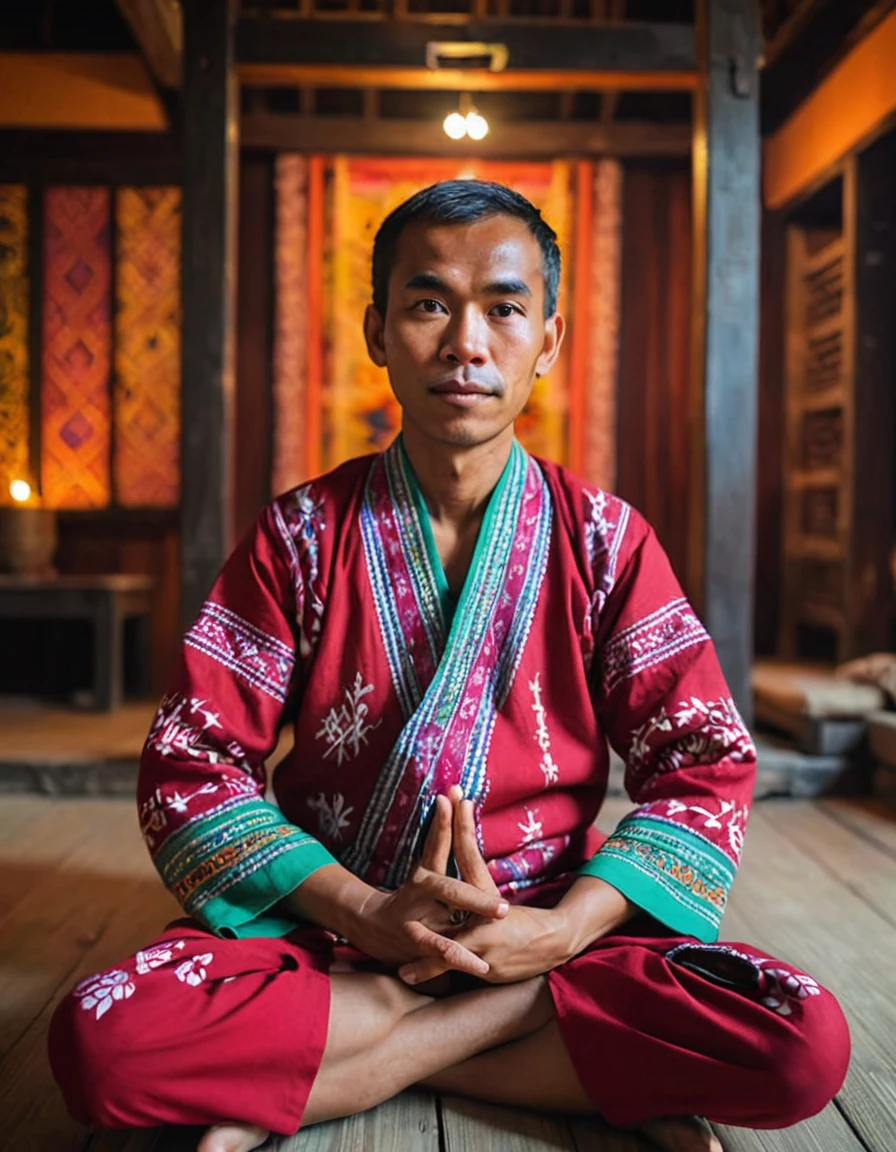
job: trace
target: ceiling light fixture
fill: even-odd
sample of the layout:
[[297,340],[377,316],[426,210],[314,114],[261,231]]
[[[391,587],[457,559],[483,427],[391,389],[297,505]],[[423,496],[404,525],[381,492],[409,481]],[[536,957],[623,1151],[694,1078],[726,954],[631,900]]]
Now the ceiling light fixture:
[[485,117],[481,115],[473,104],[468,92],[460,95],[459,107],[458,111],[450,113],[443,122],[443,129],[447,136],[454,140],[460,140],[467,136],[474,141],[479,141],[485,138],[489,131],[489,124]]

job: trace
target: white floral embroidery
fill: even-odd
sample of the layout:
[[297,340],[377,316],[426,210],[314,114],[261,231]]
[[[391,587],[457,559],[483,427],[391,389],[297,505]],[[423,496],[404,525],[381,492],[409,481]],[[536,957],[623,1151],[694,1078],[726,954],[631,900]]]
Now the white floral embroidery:
[[779,967],[766,967],[776,961],[760,959],[755,962],[761,967],[768,982],[767,994],[760,1000],[763,1004],[783,1016],[789,1016],[793,1013],[790,1001],[801,1001],[813,996],[820,996],[821,989],[813,978],[805,974]]
[[187,699],[179,694],[172,694],[163,699],[154,719],[148,739],[148,746],[163,756],[184,756],[195,759],[202,759],[214,764],[219,762],[232,763],[244,767],[247,755],[237,742],[232,741],[223,749],[204,734],[216,728],[223,728],[218,713],[208,706],[208,701],[196,698]]
[[128,973],[119,969],[114,969],[83,981],[75,988],[73,994],[81,1000],[81,1009],[89,1011],[96,1009],[95,1017],[98,1021],[112,1006],[116,1002],[129,999],[136,988]]
[[524,810],[527,818],[526,823],[518,822],[518,827],[523,835],[523,844],[526,845],[534,841],[543,837],[543,822],[537,819],[537,809],[532,810],[528,806],[524,806]]
[[138,951],[135,958],[136,964],[136,973],[143,976],[154,969],[171,962],[176,958],[176,953],[183,951],[186,942],[181,940],[176,942],[166,942],[144,950]]
[[175,975],[179,981],[194,987],[199,985],[207,979],[207,968],[214,959],[214,953],[205,953],[183,961],[175,970]]
[[[671,716],[663,708],[633,732],[629,753],[629,768],[636,773],[651,765],[660,773],[698,764],[705,764],[724,757],[736,762],[745,762],[754,755],[752,740],[731,698],[705,702],[692,696],[689,701],[680,702],[677,711]],[[700,726],[662,747],[654,757],[655,736],[687,727],[695,722]]]
[[369,732],[378,727],[380,722],[373,724],[367,719],[369,708],[362,700],[375,689],[372,683],[365,685],[359,671],[356,675],[353,685],[344,689],[345,702],[338,711],[334,706],[323,720],[321,728],[315,735],[316,739],[325,738],[328,746],[324,755],[325,759],[335,752],[337,765],[341,766],[345,759],[357,757],[362,743],[366,745]]
[[540,673],[537,673],[534,679],[528,683],[533,696],[532,708],[536,718],[536,740],[542,753],[542,757],[540,766],[544,776],[544,787],[557,783],[559,776],[559,769],[551,754],[550,738],[546,721],[546,711],[541,699]]
[[353,807],[344,807],[345,803],[344,797],[341,793],[333,795],[331,804],[321,791],[316,798],[309,798],[307,803],[310,808],[318,812],[320,831],[336,841],[341,841],[343,837],[343,831],[350,826],[349,817],[353,811]]
[[702,828],[709,830],[718,831],[723,829],[727,832],[728,842],[738,859],[743,849],[746,823],[749,817],[749,809],[745,806],[739,808],[734,801],[718,799],[714,801],[719,805],[719,812],[712,812],[707,808],[697,805],[689,805],[673,799],[664,802],[660,801],[650,806],[654,811],[665,804],[665,814],[671,818],[683,813],[692,813],[702,820]]

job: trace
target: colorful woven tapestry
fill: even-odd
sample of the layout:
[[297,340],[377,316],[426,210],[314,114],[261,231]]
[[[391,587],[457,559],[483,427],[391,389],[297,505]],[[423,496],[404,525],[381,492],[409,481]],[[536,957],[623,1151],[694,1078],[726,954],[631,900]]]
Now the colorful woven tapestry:
[[274,253],[275,271],[273,377],[273,428],[272,492],[279,493],[295,486],[307,477],[306,429],[307,349],[307,225],[308,160],[302,155],[278,155],[275,167],[275,191],[276,213]]
[[41,388],[42,490],[45,504],[55,508],[106,507],[110,498],[110,432],[111,270],[109,229],[110,199],[108,188],[58,187],[48,189],[45,196],[43,290],[43,336]]
[[114,409],[115,415],[114,473],[116,502],[122,506],[175,507],[179,499],[179,469],[181,350],[180,256],[181,252],[181,190],[174,187],[122,187],[115,198],[117,228]]
[[12,503],[9,487],[13,480],[22,479],[32,482],[29,455],[30,425],[29,383],[28,284],[27,249],[28,239],[27,188],[15,185],[0,185],[0,504]]
[[[416,191],[439,180],[461,177],[494,180],[511,186],[535,203],[558,234],[562,250],[567,242],[572,215],[569,166],[565,163],[466,162],[445,160],[375,159],[337,157],[333,163],[330,260],[332,289],[324,292],[327,356],[323,395],[323,466],[330,469],[348,458],[386,447],[398,429],[401,417],[384,371],[375,367],[367,356],[362,327],[364,311],[370,300],[370,264],[373,240],[378,225],[393,208]],[[517,434],[529,450],[563,463],[567,460],[568,345],[550,376],[537,381],[529,403],[517,423]],[[560,304],[563,311],[568,276],[564,274]]]
[[584,426],[581,431],[584,446],[582,474],[590,482],[612,491],[616,483],[617,406],[622,242],[622,166],[616,159],[600,160],[594,167],[592,211],[592,241],[590,277],[588,368]]

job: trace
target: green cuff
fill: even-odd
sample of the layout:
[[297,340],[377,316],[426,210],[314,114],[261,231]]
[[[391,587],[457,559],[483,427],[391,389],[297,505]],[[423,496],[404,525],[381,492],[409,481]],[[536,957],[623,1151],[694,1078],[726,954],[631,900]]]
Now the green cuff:
[[285,820],[279,809],[259,799],[238,797],[225,801],[211,813],[184,824],[165,841],[154,860],[164,882],[187,913],[218,934],[236,936],[282,936],[296,927],[297,921],[277,913],[264,915],[319,868],[337,861],[317,840]]
[[717,941],[722,917],[735,872],[734,863],[710,842],[686,830],[636,813],[621,822],[616,831],[589,861],[579,869],[579,874],[599,877],[615,887],[628,899],[678,934],[692,936],[705,943]]
[[337,862],[324,846],[308,836],[288,852],[271,863],[263,866],[206,903],[196,915],[206,926],[219,935],[235,938],[283,936],[294,930],[299,922],[295,918],[269,911],[320,868]]

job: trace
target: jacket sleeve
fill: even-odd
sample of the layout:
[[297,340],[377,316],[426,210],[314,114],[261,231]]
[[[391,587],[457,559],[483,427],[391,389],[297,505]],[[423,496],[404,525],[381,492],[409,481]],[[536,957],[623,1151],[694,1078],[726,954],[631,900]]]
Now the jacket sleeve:
[[598,570],[593,614],[594,660],[592,670],[596,711],[611,744],[625,760],[625,790],[637,805],[580,872],[602,878],[676,933],[711,942],[718,938],[720,923],[741,854],[755,776],[755,749],[723,678],[711,640],[685,597],[651,528],[621,501],[605,505],[607,538],[596,537],[595,562]]
[[142,754],[138,786],[140,827],[161,877],[186,912],[218,934],[237,936],[283,935],[296,924],[272,908],[321,866],[336,861],[318,841],[285,819],[278,808],[265,800],[265,761],[275,748],[284,717],[294,708],[300,687],[296,650],[301,637],[306,594],[299,554],[309,541],[295,537],[278,503],[265,509],[252,531],[230,557],[184,641],[173,681],[157,712]]

